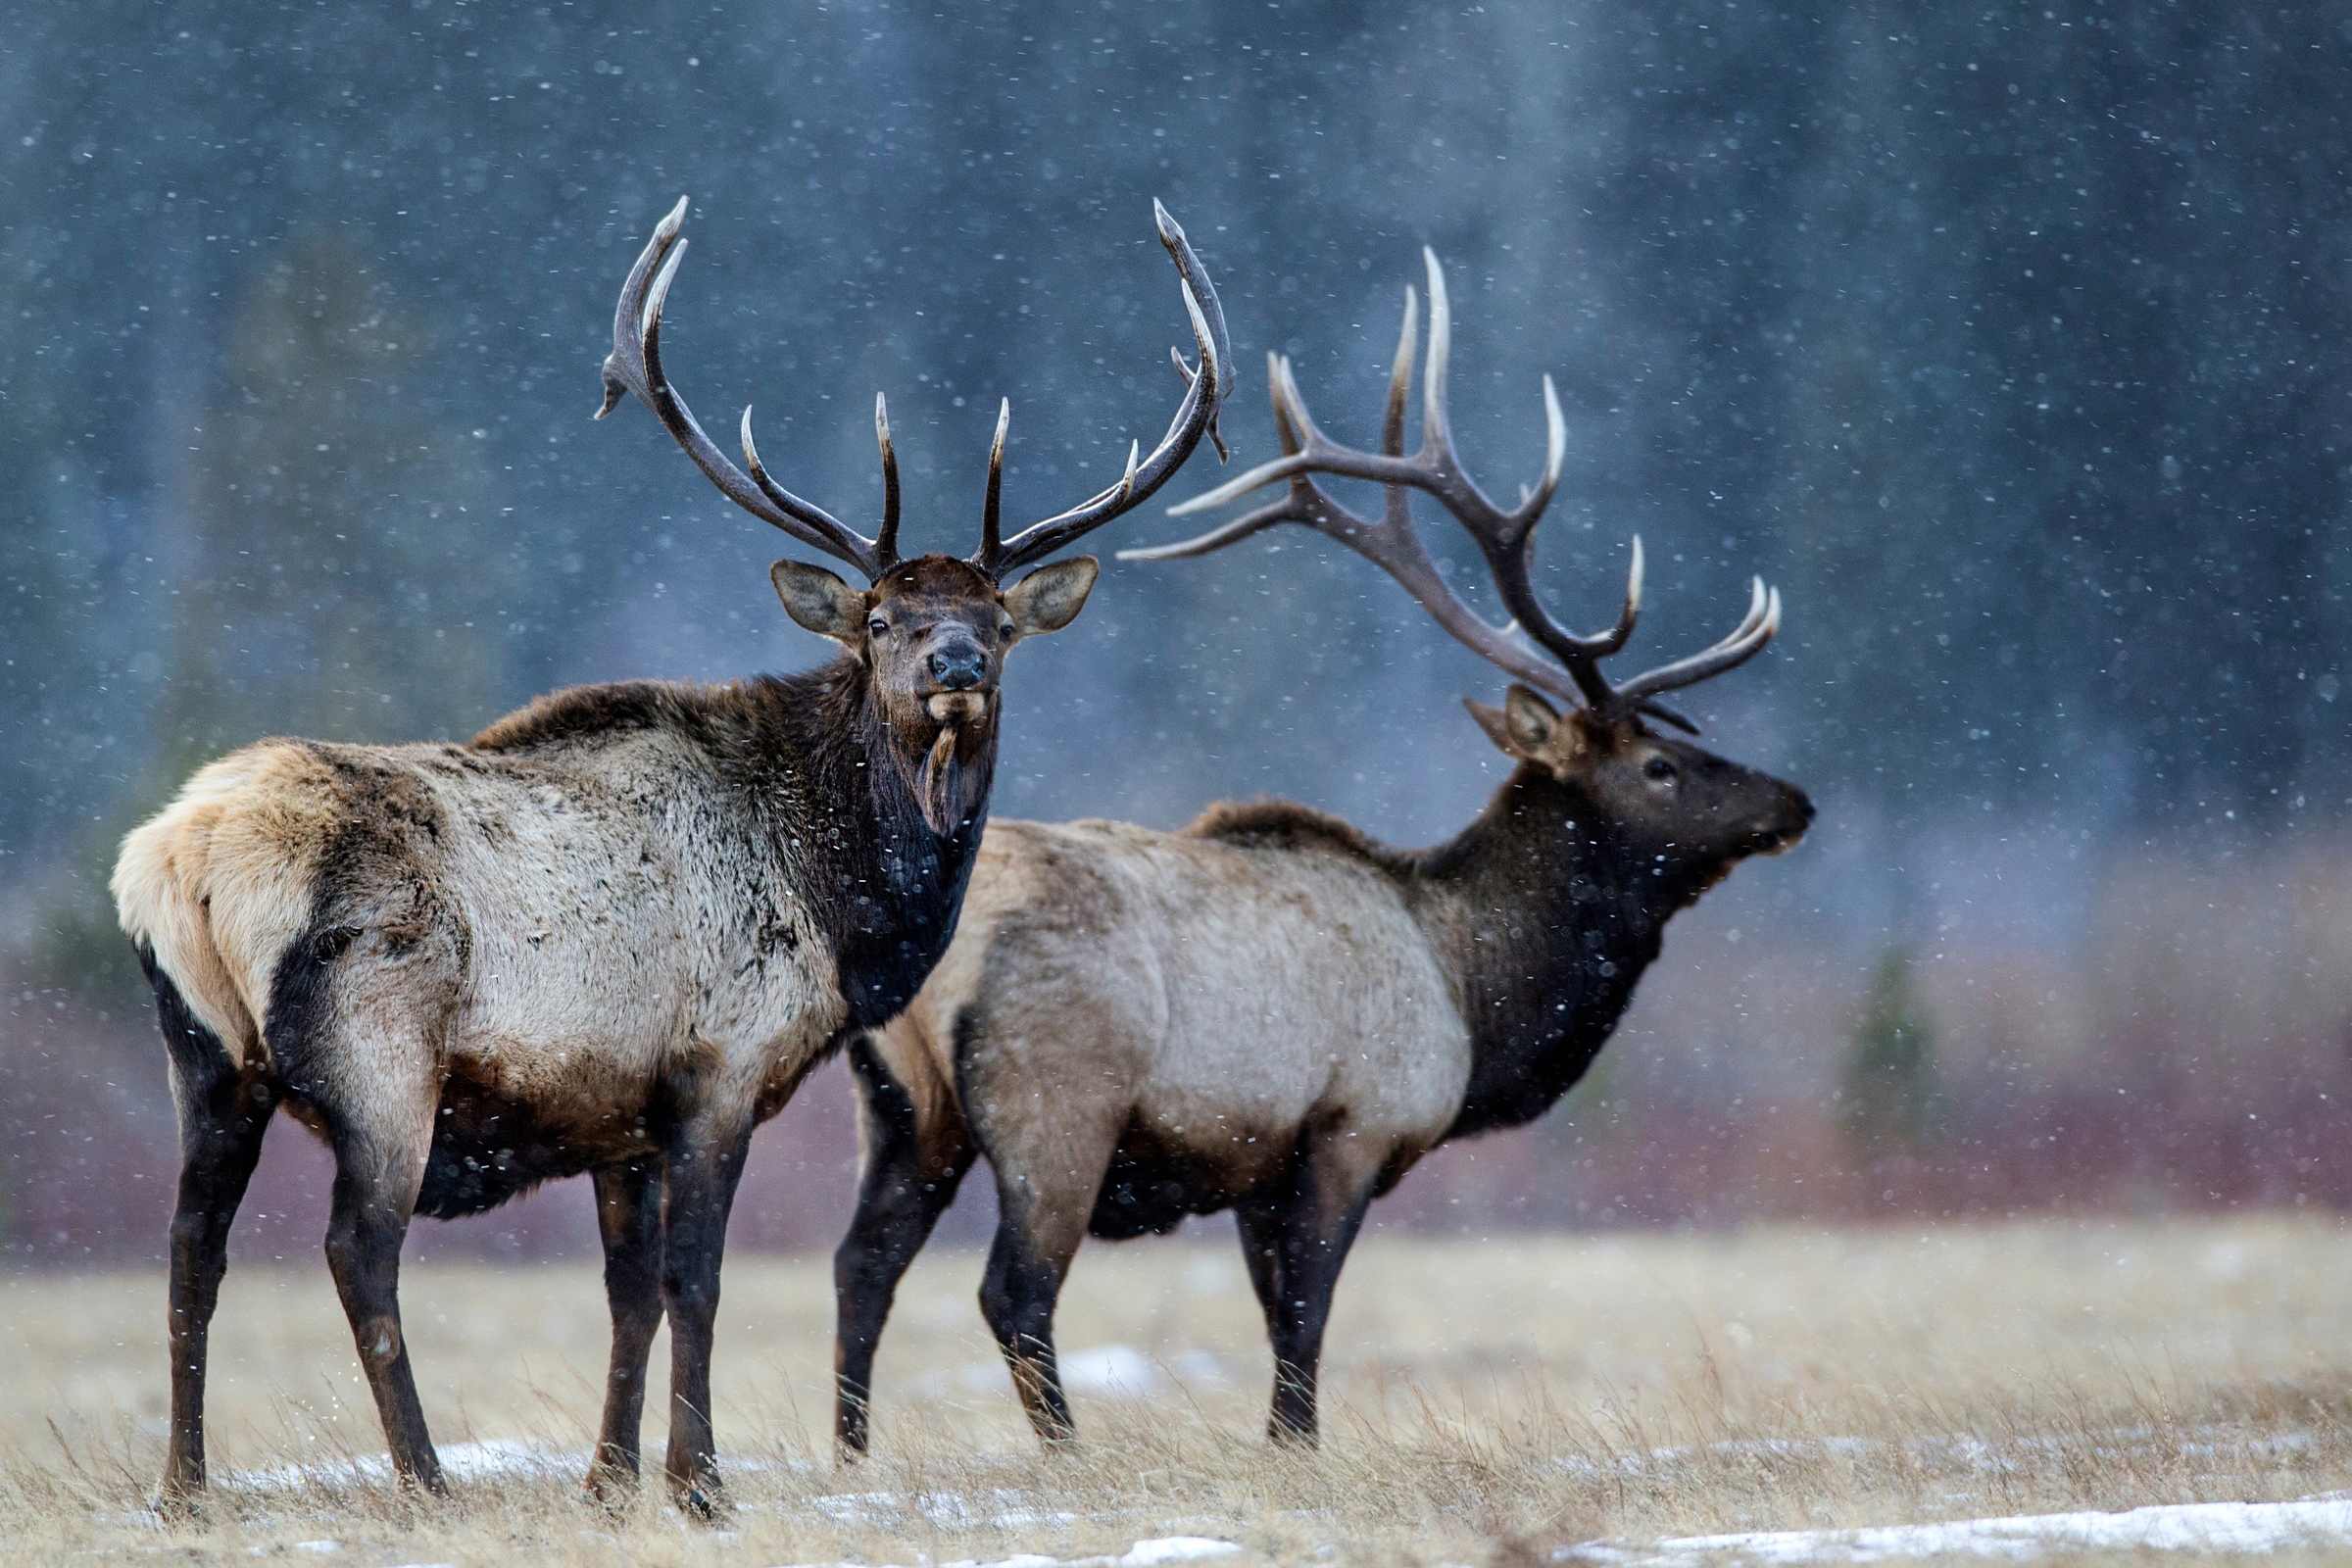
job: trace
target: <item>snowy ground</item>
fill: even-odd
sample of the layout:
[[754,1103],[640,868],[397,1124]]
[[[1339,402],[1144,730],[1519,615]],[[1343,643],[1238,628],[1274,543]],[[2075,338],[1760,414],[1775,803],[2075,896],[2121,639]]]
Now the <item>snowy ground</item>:
[[[330,1286],[317,1266],[232,1269],[215,1333],[211,1440],[216,1487],[201,1523],[167,1526],[146,1508],[163,1437],[159,1278],[0,1278],[0,1562],[329,1560],[362,1568],[551,1562],[566,1568],[1134,1563],[1220,1546],[1235,1564],[1809,1563],[2347,1554],[2352,1542],[2352,1239],[2332,1223],[2267,1215],[2240,1221],[1425,1243],[1374,1237],[1351,1264],[1333,1328],[1324,1450],[1305,1456],[1265,1446],[1263,1332],[1228,1239],[1088,1249],[1071,1280],[1059,1325],[1083,1444],[1048,1458],[1025,1428],[972,1303],[977,1256],[927,1255],[903,1289],[877,1379],[876,1455],[853,1470],[835,1464],[829,1445],[830,1274],[823,1258],[731,1262],[714,1410],[733,1511],[715,1530],[683,1522],[653,1485],[617,1516],[579,1499],[607,1348],[594,1265],[411,1267],[403,1281],[411,1346],[455,1499],[421,1506],[396,1490]],[[649,1397],[648,1458],[658,1471],[664,1393]]]
[[[1597,1541],[1557,1546],[1547,1554],[1555,1561],[1612,1568],[1674,1568],[1725,1561],[1795,1565],[1869,1563],[1941,1557],[1972,1557],[2021,1561],[2090,1551],[2259,1554],[2289,1548],[2352,1547],[2352,1496],[2330,1495],[2277,1502],[2219,1502],[2148,1506],[2117,1512],[2089,1510],[1831,1530],[1757,1531],[1662,1538],[1654,1542]],[[834,1493],[808,1499],[812,1509],[840,1523],[858,1523],[917,1513],[943,1529],[975,1526],[1013,1531],[1074,1522],[1075,1514],[1041,1515],[1016,1493],[998,1490],[985,1493]],[[451,1445],[440,1455],[453,1482],[569,1479],[585,1471],[588,1452],[513,1441]],[[1240,1555],[1240,1544],[1210,1537],[1175,1536],[1139,1540],[1126,1552],[1062,1558],[1037,1553],[925,1564],[922,1568],[1133,1568]],[[335,1492],[387,1481],[390,1467],[380,1456],[315,1466],[282,1466],[234,1474],[225,1485],[255,1494]],[[321,1539],[295,1543],[295,1549],[323,1554],[341,1551],[341,1542]],[[1869,1444],[1839,1445],[1857,1453]],[[790,1568],[837,1568],[823,1563]]]
[[2087,1550],[2155,1552],[2258,1553],[2292,1547],[2352,1545],[2352,1502],[2332,1497],[2270,1503],[2230,1502],[2143,1507],[2123,1512],[2079,1512],[1828,1531],[1757,1532],[1672,1538],[1640,1547],[1598,1543],[1558,1549],[1554,1560],[1600,1563],[1615,1568],[1673,1568],[1728,1558],[1769,1564],[1843,1564],[1952,1556],[2023,1560]]

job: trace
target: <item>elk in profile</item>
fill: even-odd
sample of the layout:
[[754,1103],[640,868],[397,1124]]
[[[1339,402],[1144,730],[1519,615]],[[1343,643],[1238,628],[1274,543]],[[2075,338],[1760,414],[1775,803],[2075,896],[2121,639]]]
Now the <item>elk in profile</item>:
[[[1275,1352],[1272,1436],[1313,1442],[1321,1339],[1339,1273],[1368,1205],[1438,1144],[1536,1118],[1580,1078],[1611,1033],[1670,918],[1747,857],[1796,843],[1814,810],[1797,789],[1658,732],[1648,720],[1691,730],[1660,698],[1746,662],[1775,635],[1780,601],[1758,581],[1740,626],[1711,649],[1620,682],[1599,667],[1633,633],[1642,594],[1640,541],[1617,624],[1594,637],[1568,632],[1538,602],[1529,578],[1532,533],[1561,475],[1564,424],[1547,377],[1548,458],[1542,482],[1509,511],[1494,506],[1464,473],[1451,448],[1444,400],[1449,327],[1443,274],[1428,256],[1431,324],[1421,450],[1400,450],[1416,336],[1410,291],[1378,454],[1336,446],[1310,420],[1285,359],[1269,362],[1281,458],[1175,510],[1192,513],[1287,480],[1285,498],[1187,544],[1126,554],[1148,560],[1203,555],[1281,523],[1304,523],[1389,571],[1446,630],[1516,678],[1501,709],[1468,705],[1481,728],[1517,765],[1480,816],[1449,842],[1415,853],[1382,847],[1345,821],[1287,802],[1214,806],[1181,833],[1098,821],[1056,825],[1001,820],[987,831],[958,935],[906,1015],[850,1046],[861,1100],[863,1166],[856,1216],[837,1253],[837,1440],[846,1456],[866,1448],[872,1357],[898,1281],[977,1154],[992,1163],[1001,1214],[980,1298],[1032,1423],[1049,1443],[1073,1434],[1051,1330],[1057,1294],[1080,1240],[1168,1232],[1185,1216],[1232,1208]],[[1469,532],[1528,646],[1455,597],[1413,531],[1411,492],[1432,495]],[[1314,482],[1319,473],[1381,483],[1387,506],[1378,519],[1352,514]]]
[[367,746],[264,740],[208,766],[124,844],[113,882],[122,919],[153,982],[178,1112],[182,1159],[170,1249],[172,1420],[163,1503],[186,1508],[206,1483],[202,1410],[208,1338],[232,1221],[273,1113],[282,1107],[332,1146],[336,1169],[325,1251],[402,1482],[437,1494],[445,1485],[419,1407],[397,1299],[398,1253],[413,1212],[445,1218],[483,1211],[556,1176],[593,1175],[614,1331],[607,1399],[588,1484],[605,1496],[633,1486],[648,1348],[665,1314],[673,1337],[667,1485],[680,1503],[707,1512],[717,1500],[708,1377],[725,1225],[751,1135],[831,1047],[901,1010],[951,938],[985,820],[1001,727],[999,680],[1008,649],[1078,614],[1099,569],[1086,556],[1007,577],[1145,502],[1211,431],[1229,373],[1222,317],[1210,283],[1174,221],[1155,207],[1160,237],[1176,263],[1200,360],[1160,445],[1102,493],[1006,539],[998,524],[1006,413],[996,423],[977,555],[900,557],[898,472],[883,404],[875,404],[885,491],[879,533],[870,540],[774,482],[754,448],[746,410],[740,469],[708,437],[662,372],[659,336],[664,301],[683,252],[684,199],[659,225],[619,294],[602,416],[632,391],[728,498],[801,542],[856,566],[864,588],[811,564],[780,560],[770,575],[791,619],[842,646],[835,660],[805,674],[712,686],[641,681],[557,692],[493,724],[467,745]]

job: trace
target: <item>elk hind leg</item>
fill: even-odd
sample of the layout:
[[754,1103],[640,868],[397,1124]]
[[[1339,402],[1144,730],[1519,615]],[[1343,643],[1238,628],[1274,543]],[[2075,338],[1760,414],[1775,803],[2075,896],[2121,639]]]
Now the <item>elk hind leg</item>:
[[1116,1127],[1102,1125],[1035,1148],[988,1149],[998,1185],[1001,1218],[982,1282],[979,1303],[1004,1355],[1033,1428],[1048,1445],[1066,1443],[1076,1433],[1058,1372],[1052,1325],[1059,1291],[1085,1232],[1116,1141]]
[[945,1106],[934,1111],[928,1127],[913,1096],[896,1079],[867,1037],[858,1039],[848,1052],[858,1084],[864,1159],[855,1214],[834,1258],[837,1306],[836,1366],[836,1452],[846,1461],[865,1454],[869,1445],[869,1403],[873,1358],[901,1279],[953,1199],[976,1155],[959,1115]]
[[373,1040],[340,1053],[326,1092],[310,1096],[325,1125],[336,1162],[325,1252],[383,1426],[393,1464],[403,1486],[444,1496],[448,1490],[424,1421],[404,1335],[398,1299],[400,1252],[421,1184],[440,1085],[423,1033],[403,1031],[395,1038]]
[[1339,1276],[1367,1210],[1380,1168],[1352,1139],[1312,1133],[1301,1141],[1301,1155],[1283,1184],[1272,1193],[1236,1205],[1237,1222],[1249,1269],[1267,1323],[1274,1358],[1274,1383],[1267,1430],[1272,1442],[1312,1446],[1318,1442],[1318,1377],[1322,1344]]
[[649,1159],[596,1171],[593,1177],[612,1335],[607,1389],[599,1439],[585,1483],[589,1494],[613,1507],[634,1492],[639,1477],[643,1398],[652,1343],[662,1319],[661,1177],[658,1161]]
[[156,994],[159,1022],[167,1047],[179,1130],[181,1164],[170,1236],[169,1324],[171,1406],[170,1446],[157,1498],[159,1512],[191,1513],[207,1480],[203,1415],[210,1328],[225,1267],[228,1235],[261,1151],[265,1134],[279,1098],[274,1085],[259,1071],[244,1071],[231,1061],[221,1041],[192,1013],[172,978],[158,966],[144,945],[139,953]]

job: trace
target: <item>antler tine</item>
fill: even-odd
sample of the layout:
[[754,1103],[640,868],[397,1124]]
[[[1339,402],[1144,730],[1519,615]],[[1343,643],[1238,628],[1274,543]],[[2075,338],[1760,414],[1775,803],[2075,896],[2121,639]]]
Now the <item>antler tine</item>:
[[[1573,683],[1571,699],[1596,706],[1607,699],[1607,688],[1591,662],[1620,648],[1632,629],[1630,613],[1599,637],[1581,637],[1560,626],[1536,599],[1529,577],[1534,527],[1555,492],[1565,457],[1565,428],[1553,387],[1545,379],[1546,460],[1542,481],[1508,513],[1494,506],[1462,469],[1451,448],[1445,397],[1450,355],[1450,313],[1442,264],[1425,248],[1431,297],[1430,352],[1424,375],[1424,429],[1421,447],[1410,459],[1400,455],[1404,391],[1409,384],[1417,304],[1408,288],[1405,323],[1392,376],[1380,454],[1363,453],[1332,443],[1313,425],[1286,360],[1273,370],[1277,418],[1295,421],[1300,438],[1297,448],[1171,510],[1180,516],[1211,509],[1279,479],[1297,483],[1312,472],[1365,479],[1390,487],[1389,512],[1403,514],[1402,488],[1418,489],[1437,498],[1478,545],[1507,611],[1533,641],[1554,656]],[[1561,670],[1540,664],[1556,684]]]
[[1523,486],[1520,513],[1528,514],[1531,520],[1546,509],[1563,473],[1566,451],[1566,426],[1551,376],[1546,372],[1543,378],[1546,422],[1546,458],[1544,470],[1538,484],[1532,491]]
[[1417,299],[1411,286],[1407,284],[1400,336],[1393,367],[1383,423],[1383,455],[1400,458],[1402,451],[1402,432],[1414,364],[1417,336]]
[[1423,453],[1440,456],[1446,466],[1453,465],[1446,399],[1446,386],[1450,355],[1450,309],[1443,269],[1432,247],[1423,247],[1430,298],[1430,337],[1424,383],[1424,418]]
[[[1696,726],[1654,697],[1733,667],[1760,651],[1779,625],[1779,598],[1756,583],[1748,614],[1716,646],[1614,687],[1599,671],[1598,661],[1622,650],[1635,628],[1642,606],[1645,563],[1641,539],[1634,537],[1623,607],[1614,626],[1594,636],[1579,636],[1558,625],[1536,599],[1530,578],[1534,529],[1557,489],[1565,465],[1566,426],[1552,379],[1543,378],[1547,449],[1541,480],[1507,513],[1492,504],[1462,469],[1452,451],[1445,397],[1450,350],[1450,312],[1442,264],[1425,246],[1430,305],[1430,344],[1423,381],[1424,420],[1421,448],[1409,458],[1401,455],[1402,429],[1416,339],[1417,302],[1408,286],[1402,333],[1391,376],[1379,455],[1341,447],[1322,435],[1309,416],[1287,359],[1269,355],[1269,385],[1283,456],[1173,508],[1172,516],[1206,511],[1277,481],[1288,484],[1287,497],[1194,539],[1154,549],[1121,552],[1122,560],[1170,560],[1209,554],[1284,521],[1305,524],[1363,555],[1394,576],[1449,633],[1487,659],[1530,684],[1612,719],[1642,712],[1695,732]],[[1497,628],[1464,605],[1441,577],[1413,528],[1405,495],[1415,489],[1436,497],[1477,544],[1514,625]],[[1313,481],[1319,473],[1382,483],[1388,500],[1381,521],[1360,516],[1337,503]],[[1559,662],[1540,661],[1512,635],[1514,626]]]
[[885,510],[883,521],[874,542],[875,555],[880,562],[895,563],[898,559],[897,542],[901,514],[901,494],[899,474],[889,424],[885,395],[878,390],[875,403],[875,427],[883,469],[885,493]]
[[[1384,472],[1357,472],[1353,459],[1368,465],[1380,460],[1337,446],[1325,439],[1308,415],[1286,357],[1269,353],[1269,384],[1279,432],[1296,431],[1296,442],[1285,436],[1284,457],[1262,465],[1168,510],[1169,515],[1189,515],[1220,507],[1275,481],[1293,481],[1308,473],[1326,472],[1392,483],[1410,483],[1409,479],[1391,478]],[[1394,457],[1391,461],[1400,466],[1407,461]]]
[[[875,581],[896,563],[895,549],[864,538],[821,509],[775,484],[760,465],[752,438],[748,406],[741,426],[748,476],[715,446],[662,371],[659,334],[667,293],[687,248],[680,232],[689,203],[683,196],[659,224],[628,274],[615,307],[612,349],[603,367],[605,398],[596,417],[608,416],[628,391],[651,410],[676,442],[730,501],[807,545],[849,563]],[[890,497],[883,539],[895,539],[896,500],[895,467],[885,440],[886,486]]]
[[[1323,493],[1304,477],[1294,477],[1290,495],[1205,534],[1173,545],[1118,551],[1121,562],[1175,562],[1212,553],[1282,522],[1305,522],[1313,526],[1306,511],[1312,511],[1312,497]],[[1305,408],[1301,404],[1295,416],[1282,400],[1283,381],[1289,381],[1289,363],[1281,355],[1265,354],[1265,393],[1275,406],[1275,438],[1286,455],[1298,453],[1298,423],[1305,421]],[[1169,508],[1169,518],[1200,511],[1207,496],[1197,496],[1191,501]],[[1222,484],[1213,494],[1233,490],[1233,484]],[[1292,384],[1292,398],[1299,393]],[[1339,502],[1330,505],[1339,512]]]
[[[1571,704],[1580,700],[1581,692],[1565,670],[1532,656],[1503,629],[1488,622],[1447,585],[1414,530],[1400,484],[1388,486],[1389,503],[1380,520],[1363,517],[1339,503],[1312,481],[1310,462],[1328,457],[1352,455],[1324,439],[1307,414],[1287,359],[1269,354],[1269,390],[1284,459],[1252,471],[1257,475],[1284,468],[1290,484],[1286,497],[1197,538],[1161,547],[1120,551],[1121,561],[1161,561],[1204,556],[1283,522],[1300,522],[1365,557],[1396,580],[1425,611],[1462,644],[1526,682]],[[1241,480],[1168,510],[1175,515],[1203,510],[1217,495],[1256,488],[1265,481],[1243,475]],[[1398,351],[1396,384],[1409,384],[1414,309],[1408,292],[1405,338]],[[1401,444],[1401,408],[1392,399],[1391,445]]]
[[[1209,399],[1205,434],[1217,452],[1221,464],[1230,461],[1230,455],[1217,422],[1222,404],[1232,391],[1232,352],[1226,322],[1213,284],[1179,225],[1157,198],[1153,201],[1154,228],[1179,270],[1188,309],[1197,337],[1204,324],[1214,345],[1217,373],[1213,396]],[[1186,369],[1179,350],[1170,345],[1180,369]],[[1200,342],[1200,357],[1205,368],[1208,342]],[[1205,314],[1195,315],[1196,305]],[[1199,372],[1187,370],[1195,380]]]
[[1069,510],[1043,520],[999,544],[985,528],[982,550],[972,563],[994,578],[1052,554],[1145,502],[1186,462],[1205,434],[1223,457],[1225,449],[1216,427],[1219,407],[1230,390],[1230,346],[1225,320],[1213,284],[1175,220],[1155,200],[1154,215],[1159,236],[1179,270],[1180,290],[1199,352],[1199,369],[1185,366],[1179,354],[1176,367],[1186,377],[1186,391],[1166,433],[1149,456],[1138,462],[1133,448],[1122,479]]
[[1001,399],[1000,416],[995,428],[990,452],[988,477],[984,506],[981,558],[984,563],[996,561],[1001,553],[1001,498],[1004,453],[1009,425],[1009,398]]
[[1614,688],[1619,706],[1626,710],[1660,693],[1687,687],[1738,666],[1761,651],[1777,633],[1781,617],[1781,600],[1777,589],[1768,589],[1758,577],[1752,581],[1750,610],[1738,628],[1709,649],[1636,676]]

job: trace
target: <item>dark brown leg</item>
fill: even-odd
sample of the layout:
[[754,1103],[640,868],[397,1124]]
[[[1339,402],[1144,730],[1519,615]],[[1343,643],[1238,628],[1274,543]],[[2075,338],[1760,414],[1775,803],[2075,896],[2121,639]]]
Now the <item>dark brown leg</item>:
[[612,1326],[612,1341],[602,1428],[586,1483],[588,1493],[609,1505],[617,1505],[634,1492],[640,1472],[640,1442],[645,1382],[652,1342],[662,1320],[661,1199],[658,1163],[649,1161],[597,1171],[593,1176],[605,1260],[605,1281]]
[[864,1162],[855,1215],[834,1258],[837,1302],[836,1405],[837,1454],[846,1461],[865,1454],[869,1442],[868,1407],[873,1358],[900,1281],[953,1199],[975,1154],[957,1117],[955,1126],[921,1127],[912,1100],[895,1080],[868,1042],[860,1038],[848,1053],[859,1084]]
[[1279,1193],[1236,1206],[1236,1217],[1250,1276],[1267,1322],[1276,1366],[1268,1431],[1273,1442],[1313,1446],[1318,1441],[1317,1382],[1323,1338],[1340,1274],[1368,1206],[1377,1169],[1367,1169],[1362,1152],[1348,1149],[1344,1140],[1318,1141],[1304,1140],[1299,1163]]
[[689,1512],[710,1518],[723,1506],[711,1432],[710,1373],[726,1226],[754,1124],[748,1110],[707,1113],[684,1120],[672,1138],[665,1166],[662,1240],[662,1290],[672,1342],[671,1405],[665,1475],[672,1499]]
[[[1076,1431],[1058,1371],[1052,1325],[1059,1291],[1086,1231],[1133,1103],[1113,1085],[1042,1085],[1033,1091],[1014,1076],[993,1120],[989,1114],[990,1087],[968,1081],[968,1044],[959,1038],[959,1056],[967,1065],[961,1100],[975,1141],[991,1162],[999,1199],[1000,1221],[979,1294],[982,1312],[999,1344],[1033,1429],[1050,1447],[1073,1440]],[[1023,1061],[1020,1040],[998,1034],[989,1038],[987,1054],[1000,1062]],[[1036,1095],[1048,1092],[1062,1100],[1051,1115],[1032,1110]]]
[[1066,1267],[1040,1256],[1014,1224],[1002,1221],[992,1246],[980,1293],[981,1309],[998,1342],[1034,1430],[1050,1446],[1074,1439],[1075,1427],[1059,1378],[1052,1322]]
[[376,1053],[372,1074],[352,1074],[365,1088],[346,1087],[317,1102],[326,1123],[337,1163],[324,1251],[381,1419],[396,1472],[404,1486],[443,1496],[448,1491],[422,1414],[402,1327],[398,1298],[400,1251],[424,1170],[437,1086],[420,1080],[425,1054],[420,1049]]
[[228,1236],[279,1095],[262,1075],[239,1073],[220,1040],[189,1011],[176,989],[142,951],[156,994],[160,1023],[168,1047],[179,1125],[181,1168],[170,1237],[171,1441],[156,1506],[165,1513],[192,1513],[207,1481],[203,1413],[211,1320],[225,1268]]

